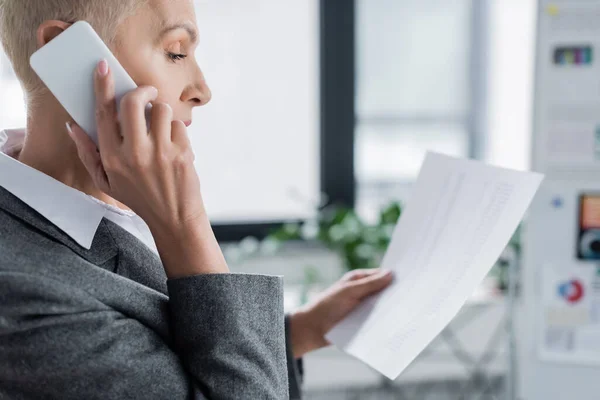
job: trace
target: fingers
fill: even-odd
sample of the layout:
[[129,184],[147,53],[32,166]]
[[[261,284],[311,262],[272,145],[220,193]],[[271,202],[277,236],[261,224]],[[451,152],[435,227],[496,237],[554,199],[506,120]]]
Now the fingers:
[[191,148],[191,146],[187,132],[187,129],[185,125],[182,121],[176,120],[177,121],[172,121],[171,126],[171,139],[173,143],[177,145],[181,149],[187,149]]
[[390,271],[384,271],[380,270],[379,272],[357,280],[353,281],[348,284],[348,290],[350,290],[356,298],[360,299],[364,299],[364,298],[379,292],[388,286],[393,281],[393,273]]
[[103,167],[100,155],[95,144],[87,134],[76,124],[71,124],[67,122],[66,127],[70,136],[75,143],[80,158],[86,169],[97,187],[105,193],[109,193],[109,182]]
[[154,103],[152,108],[151,117],[151,123],[150,128],[152,137],[156,140],[159,145],[171,144],[171,127],[173,119],[173,109],[166,103]]
[[358,270],[353,270],[345,274],[343,278],[344,281],[353,281],[367,277],[380,272],[382,270],[378,269],[356,269]]
[[117,111],[115,99],[114,79],[105,59],[98,64],[94,77],[94,83],[96,99],[96,122],[98,130],[98,142],[101,150],[105,148],[109,151],[113,150],[120,144],[121,140],[117,117]]
[[130,143],[134,146],[142,146],[143,148],[144,143],[149,143],[145,111],[146,105],[157,98],[159,92],[156,88],[149,86],[141,86],[128,93],[120,100],[119,111],[122,135],[125,143]]

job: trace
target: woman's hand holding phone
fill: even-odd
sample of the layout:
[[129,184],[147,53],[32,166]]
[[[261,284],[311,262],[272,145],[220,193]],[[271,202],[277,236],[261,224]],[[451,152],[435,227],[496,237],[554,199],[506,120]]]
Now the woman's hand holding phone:
[[[97,187],[106,194],[129,207],[148,224],[155,240],[168,276],[172,278],[208,273],[228,273],[228,269],[209,222],[201,195],[199,179],[193,164],[194,156],[184,122],[173,120],[173,112],[169,104],[156,102],[158,93],[156,88],[143,86],[131,91],[121,99],[118,111],[115,99],[114,82],[106,61],[101,61],[95,73],[96,110],[99,146],[99,151],[94,143],[80,127],[74,124],[70,126],[70,133],[77,146],[79,155]],[[145,114],[146,105],[152,101],[150,128],[148,133]]]

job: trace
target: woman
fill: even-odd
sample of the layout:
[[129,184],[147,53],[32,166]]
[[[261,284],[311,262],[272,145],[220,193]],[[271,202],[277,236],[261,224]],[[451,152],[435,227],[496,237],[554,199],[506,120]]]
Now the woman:
[[[205,210],[186,129],[191,123],[192,108],[208,103],[212,95],[194,58],[198,37],[192,0],[0,0],[0,39],[26,94],[28,115],[26,131],[5,131],[0,136],[0,289],[0,398],[19,399],[58,398],[62,399],[123,398],[272,399],[300,397],[298,360],[306,353],[327,345],[324,334],[363,300],[389,284],[392,276],[376,271],[359,271],[344,277],[317,300],[287,317],[283,315],[281,277],[230,273],[212,231]],[[124,97],[117,111],[112,76],[105,60],[99,63],[94,79],[97,103],[99,149],[75,123],[29,68],[28,57],[78,20],[89,21],[140,87]],[[144,106],[153,103],[150,130],[145,129]]]

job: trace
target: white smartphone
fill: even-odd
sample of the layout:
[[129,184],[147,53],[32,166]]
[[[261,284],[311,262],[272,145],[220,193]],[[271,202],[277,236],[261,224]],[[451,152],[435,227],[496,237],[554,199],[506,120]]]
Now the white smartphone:
[[102,59],[106,59],[114,79],[117,108],[122,96],[138,87],[89,23],[81,21],[75,23],[33,54],[30,59],[30,65],[44,83],[77,124],[82,127],[98,146],[97,127],[95,113],[96,104],[93,79],[97,65]]

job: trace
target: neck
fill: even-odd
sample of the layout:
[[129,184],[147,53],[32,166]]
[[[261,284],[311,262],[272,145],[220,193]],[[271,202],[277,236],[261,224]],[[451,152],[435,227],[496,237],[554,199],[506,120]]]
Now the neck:
[[78,156],[76,146],[67,133],[65,123],[73,120],[52,95],[48,93],[41,96],[40,101],[28,106],[27,131],[27,136],[22,150],[18,157],[19,161],[49,176],[62,183],[94,197],[106,203],[122,208],[127,208],[98,189]]

